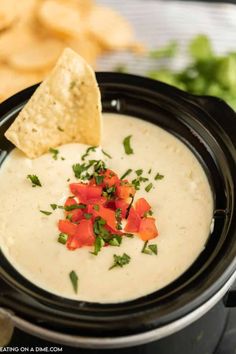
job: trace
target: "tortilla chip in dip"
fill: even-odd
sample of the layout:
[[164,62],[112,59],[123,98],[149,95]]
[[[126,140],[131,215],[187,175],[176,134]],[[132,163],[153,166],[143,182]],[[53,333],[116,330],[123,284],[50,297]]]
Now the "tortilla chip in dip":
[[51,148],[67,143],[76,142],[92,145],[94,146],[99,145],[101,134],[101,109],[100,94],[94,73],[90,66],[79,55],[67,47],[63,52],[51,73],[45,81],[39,86],[23,109],[5,134],[6,138],[26,154],[30,158],[35,158],[47,152]]

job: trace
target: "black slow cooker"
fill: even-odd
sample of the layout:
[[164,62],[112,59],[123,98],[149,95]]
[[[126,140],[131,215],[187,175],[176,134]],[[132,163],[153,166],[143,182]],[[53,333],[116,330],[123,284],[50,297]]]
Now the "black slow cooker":
[[[69,300],[49,293],[32,284],[14,269],[1,252],[0,255],[0,314],[10,317],[16,327],[50,341],[83,348],[98,349],[113,349],[128,347],[146,348],[144,352],[148,353],[148,346],[159,353],[178,353],[182,350],[186,353],[204,353],[202,346],[211,341],[211,351],[215,347],[225,323],[227,311],[224,305],[236,306],[236,293],[227,293],[235,280],[236,272],[236,213],[235,202],[236,158],[236,113],[219,98],[194,96],[160,82],[132,75],[113,73],[97,73],[97,78],[101,92],[103,111],[135,116],[153,123],[165,129],[183,141],[194,153],[202,165],[208,177],[214,199],[214,211],[212,232],[204,250],[188,270],[181,276],[163,289],[133,301],[116,304],[100,304]],[[4,138],[4,133],[37,87],[36,85],[15,95],[0,105],[0,164],[9,152],[14,146]],[[205,333],[208,341],[199,339],[194,328],[199,325]]]

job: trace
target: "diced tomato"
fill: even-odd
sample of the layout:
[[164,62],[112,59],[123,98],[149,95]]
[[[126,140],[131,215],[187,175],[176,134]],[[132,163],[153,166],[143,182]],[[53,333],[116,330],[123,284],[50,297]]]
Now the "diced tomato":
[[77,225],[77,229],[75,237],[77,237],[79,238],[82,245],[87,245],[89,246],[94,244],[95,240],[93,229],[93,224],[91,220],[88,220],[84,219]]
[[127,209],[129,205],[125,200],[121,199],[117,199],[115,202],[116,209],[119,208],[121,209],[121,214],[122,218],[125,218],[126,217]]
[[125,233],[124,232],[115,228],[116,229],[112,228],[106,224],[104,227],[111,233],[114,234],[116,234],[121,236]]
[[59,220],[58,225],[59,230],[63,233],[65,233],[70,236],[74,236],[76,232],[77,228],[77,226],[78,225],[74,224],[68,220]]
[[136,191],[135,192],[135,188],[132,185],[128,184],[120,185],[118,184],[116,189],[116,193],[117,197],[123,199],[127,199],[131,196],[134,196]]
[[64,205],[65,206],[69,206],[77,204],[76,200],[74,198],[71,197],[67,198],[67,199]]
[[149,211],[151,208],[150,204],[147,202],[145,198],[140,198],[136,201],[135,206],[136,211],[140,217],[143,217],[145,213]]
[[108,226],[109,226],[114,230],[116,230],[116,222],[115,211],[112,210],[104,207],[101,205],[99,205],[99,209],[98,211],[94,210],[94,212],[93,212],[95,216],[99,216],[105,220]]
[[149,217],[147,218],[145,218],[141,219],[139,230],[138,232],[142,240],[146,241],[154,238],[158,236],[158,231],[156,227],[155,220],[155,218]]
[[127,223],[124,229],[125,231],[130,232],[138,232],[140,227],[141,218],[137,213],[133,207],[131,207],[127,221]]
[[91,220],[82,219],[80,222],[76,227],[76,231],[74,235],[68,238],[67,243],[67,248],[71,250],[84,246],[84,245],[89,246],[93,245],[95,241],[95,239],[93,231],[93,224]]
[[71,215],[71,220],[72,222],[76,222],[80,221],[83,217],[84,211],[84,209],[75,209],[73,210],[68,212],[69,215]]
[[115,200],[110,200],[106,201],[106,202],[104,206],[107,208],[114,210],[116,210],[116,207]]
[[95,185],[91,185],[87,187],[87,200],[94,199],[99,199],[101,197],[102,191],[102,186]]
[[103,183],[104,186],[112,187],[113,186],[119,182],[119,179],[116,173],[109,169],[107,169],[102,175],[104,176]]
[[70,183],[70,188],[71,192],[79,198],[80,202],[85,203],[86,203],[91,199],[97,199],[101,197],[102,191],[102,186],[92,185],[90,185],[82,183],[72,183],[71,185]]
[[72,193],[73,194],[79,198],[80,202],[85,203],[86,203],[87,199],[87,191],[88,185],[83,183],[72,183],[69,185]]
[[79,239],[73,236],[69,236],[69,238],[67,240],[66,245],[69,250],[74,250],[80,247],[81,247],[81,243],[80,243]]

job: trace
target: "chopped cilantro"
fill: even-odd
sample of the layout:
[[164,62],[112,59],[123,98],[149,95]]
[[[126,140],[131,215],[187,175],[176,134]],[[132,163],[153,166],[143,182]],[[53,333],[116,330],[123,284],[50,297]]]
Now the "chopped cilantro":
[[97,185],[101,185],[103,182],[105,176],[100,175],[96,175],[95,178],[96,183]]
[[119,247],[122,241],[122,237],[120,235],[112,234],[110,240],[108,241],[109,245],[114,246],[115,246]]
[[157,245],[155,244],[148,245],[148,241],[145,241],[144,245],[141,251],[143,253],[150,255],[154,254],[157,255]]
[[109,158],[112,159],[111,155],[106,152],[102,149],[102,153]]
[[77,209],[85,209],[86,207],[86,205],[81,203],[82,204],[76,204],[64,206],[64,210],[69,211],[71,211]]
[[92,215],[91,213],[84,213],[85,220],[86,219],[88,220],[91,219]]
[[27,175],[27,178],[31,180],[32,184],[32,188],[33,187],[39,186],[42,187],[42,185],[39,179],[36,175]]
[[82,160],[83,162],[87,156],[88,156],[91,151],[94,152],[95,152],[96,148],[95,146],[92,146],[88,148],[87,149],[84,155],[83,154],[81,158]]
[[110,270],[116,267],[122,267],[130,262],[131,258],[130,256],[125,253],[121,256],[115,255],[113,255],[114,261],[113,265],[108,269]]
[[135,236],[131,233],[125,233],[122,235],[129,238],[133,238]]
[[108,199],[112,199],[115,195],[116,190],[116,186],[110,186],[112,187],[107,186],[103,188],[103,190],[102,195]]
[[67,214],[66,216],[66,220],[67,219],[70,221],[72,221],[72,214]]
[[157,173],[154,179],[156,180],[160,180],[164,178],[164,175],[160,175],[162,174]]
[[99,205],[95,204],[93,207],[94,210],[99,211]]
[[69,236],[65,233],[60,233],[58,237],[58,242],[64,244],[66,244],[68,237]]
[[143,172],[143,169],[139,169],[135,171],[137,175],[137,176],[141,176]]
[[148,211],[144,213],[144,217],[152,216],[153,215],[153,211],[151,210]]
[[132,136],[132,135],[127,136],[125,139],[124,137],[123,144],[125,152],[127,155],[132,154],[133,154],[133,149],[132,149],[130,144],[130,140]]
[[106,170],[107,169],[105,164],[104,161],[100,160],[90,160],[91,164],[93,161],[94,165],[94,172],[95,172],[99,173]]
[[52,212],[41,210],[40,211],[40,212],[48,216],[52,214]]
[[151,183],[150,183],[145,187],[145,191],[148,192],[153,188],[153,184]]
[[50,154],[51,153],[54,160],[57,160],[58,158],[59,150],[58,149],[50,148],[49,149]]
[[132,169],[129,169],[122,175],[121,180],[128,176],[132,171]]
[[151,174],[152,169],[150,168],[148,172],[148,174]]
[[145,182],[149,180],[148,178],[140,176],[137,177],[137,178],[132,181],[132,184],[136,190],[139,190],[141,185],[141,182]]
[[53,210],[57,209],[57,204],[50,204],[50,205]]
[[122,230],[122,225],[121,221],[122,221],[121,211],[122,213],[121,208],[117,208],[115,211],[115,215],[117,223],[116,227],[118,231],[119,230]]
[[69,273],[69,277],[71,281],[73,288],[76,294],[78,290],[78,277],[75,271],[72,271]]
[[[72,168],[74,172],[76,178],[84,180],[88,180],[92,178],[95,175],[97,175],[102,172],[106,170],[106,168],[105,163],[101,160],[89,160],[89,162],[80,164],[78,163],[73,165]],[[93,168],[93,172],[87,172],[92,168]]]

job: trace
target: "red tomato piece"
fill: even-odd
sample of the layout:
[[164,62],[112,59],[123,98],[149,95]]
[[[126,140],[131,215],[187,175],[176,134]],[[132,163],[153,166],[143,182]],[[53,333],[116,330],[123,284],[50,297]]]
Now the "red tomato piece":
[[110,200],[106,201],[106,202],[104,206],[107,208],[114,210],[116,210],[116,207],[115,200]]
[[95,239],[93,231],[93,224],[91,220],[82,219],[80,222],[76,227],[76,231],[74,235],[68,238],[67,243],[67,248],[71,250],[84,246],[91,246],[95,243]]
[[87,200],[96,199],[97,199],[101,198],[102,190],[102,186],[94,185],[88,185],[87,188]]
[[76,222],[80,221],[83,217],[84,211],[84,209],[74,209],[74,210],[67,212],[70,216],[71,214],[71,220],[72,222]]
[[80,239],[81,245],[86,245],[90,246],[94,244],[95,240],[95,238],[93,230],[93,225],[92,220],[88,219],[90,220],[83,219],[77,226],[77,230],[75,236],[75,237]]
[[71,197],[67,198],[67,199],[64,205],[65,206],[69,206],[77,204],[76,200],[74,198]]
[[92,185],[81,183],[72,183],[71,185],[70,183],[70,188],[71,192],[79,198],[80,202],[85,203],[86,203],[91,199],[97,199],[101,197],[102,191],[102,186]]
[[139,216],[142,217],[143,217],[145,213],[149,211],[151,208],[150,204],[147,202],[145,198],[140,198],[136,201],[135,205],[135,209]]
[[69,185],[72,193],[73,194],[79,198],[80,202],[85,203],[86,203],[87,199],[87,191],[88,185],[83,183],[72,183]]
[[103,183],[104,186],[112,187],[113,186],[119,182],[119,179],[116,173],[113,171],[109,169],[108,169],[103,173],[101,174],[104,176]]
[[154,238],[158,236],[158,231],[156,227],[155,220],[155,218],[149,217],[147,218],[145,218],[141,219],[139,230],[138,232],[142,240],[146,241]]
[[141,218],[137,213],[133,207],[131,207],[127,221],[127,223],[124,229],[127,232],[138,232],[140,227]]
[[80,244],[80,243],[79,239],[73,236],[69,236],[69,238],[67,240],[66,245],[69,250],[74,250],[80,247],[81,247]]
[[132,185],[128,184],[123,184],[125,185],[117,185],[116,192],[117,197],[123,199],[127,199],[131,196],[134,196],[136,191],[134,187]]
[[94,210],[94,214],[95,216],[99,216],[105,220],[108,226],[112,228],[114,230],[116,230],[116,224],[117,224],[115,215],[115,211],[112,210],[104,207],[101,205],[99,205],[99,209],[98,211]]
[[74,236],[77,230],[77,226],[78,225],[74,224],[68,220],[59,220],[58,225],[58,229],[59,227],[60,232],[65,233],[70,236]]
[[127,209],[129,205],[125,200],[121,199],[117,199],[115,202],[116,209],[119,208],[121,209],[121,214],[122,218],[125,218],[126,217]]

